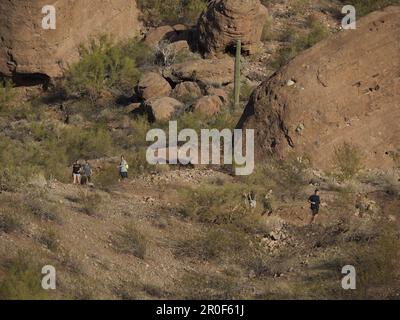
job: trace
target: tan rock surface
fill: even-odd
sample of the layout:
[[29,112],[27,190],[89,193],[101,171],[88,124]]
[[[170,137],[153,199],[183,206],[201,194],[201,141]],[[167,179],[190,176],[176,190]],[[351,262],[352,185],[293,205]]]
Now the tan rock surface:
[[299,155],[304,154],[310,155],[315,165],[324,168],[330,167],[334,149],[345,141],[353,143],[360,148],[365,157],[366,165],[372,167],[390,167],[394,164],[387,152],[398,149],[400,144],[400,7],[390,7],[382,11],[377,11],[359,20],[356,30],[345,30],[313,47],[294,59],[277,74],[263,83],[253,94],[237,127],[255,129],[256,142],[254,147],[260,162],[266,154],[275,154],[283,158],[293,151]]
[[211,0],[207,8],[200,18],[198,23],[200,47],[207,55],[214,56],[225,52],[235,45],[237,40],[240,39],[243,45],[243,51],[251,54],[255,53],[258,49],[264,25],[268,16],[268,11],[266,7],[261,4],[259,0]]
[[170,85],[160,74],[153,72],[148,72],[142,76],[139,82],[136,90],[138,94],[142,99],[147,100],[162,97],[169,96],[172,89]]
[[[69,0],[60,1],[34,0],[27,1],[15,0],[9,1],[0,1],[0,73],[7,75],[18,74],[44,74],[51,77],[61,76],[64,68],[79,57],[77,47],[91,36],[106,32],[112,35],[115,40],[124,39],[137,35],[141,26],[138,20],[138,11],[135,0],[116,0],[106,1],[84,0],[77,1]],[[42,12],[42,6],[54,4],[56,11],[56,30],[43,30],[42,25],[42,19],[46,16]]]
[[211,116],[215,115],[219,113],[223,104],[223,103],[219,96],[213,95],[215,96],[205,96],[199,99],[195,104],[193,108],[194,111],[203,113]]
[[149,110],[152,120],[159,121],[166,120],[170,120],[174,113],[184,106],[181,102],[173,98],[167,97],[164,97],[152,100],[146,102],[146,106]]
[[182,102],[189,102],[194,100],[200,97],[202,94],[200,87],[194,82],[192,82],[186,81],[188,82],[183,82],[178,84],[174,89],[172,92],[171,96]]
[[233,82],[234,76],[234,63],[233,59],[229,57],[226,57],[222,59],[205,59],[193,60],[173,65],[165,76],[171,77],[173,81],[177,82],[188,81],[194,81],[199,82],[206,86],[214,86],[219,87]]

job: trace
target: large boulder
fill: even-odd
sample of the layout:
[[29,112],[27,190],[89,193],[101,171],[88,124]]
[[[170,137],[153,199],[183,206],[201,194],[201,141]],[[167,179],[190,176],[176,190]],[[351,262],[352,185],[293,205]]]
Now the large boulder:
[[201,98],[195,103],[193,107],[193,111],[202,113],[211,116],[215,115],[219,113],[223,104],[222,100],[219,96],[213,95],[215,96],[205,96]]
[[146,44],[152,47],[157,47],[159,43],[165,41],[171,43],[179,41],[185,41],[189,39],[190,31],[185,25],[178,25],[172,26],[166,25],[155,28],[149,31],[146,35],[144,40]]
[[207,91],[207,95],[214,96],[214,95],[219,97],[223,103],[227,103],[229,100],[229,94],[227,90],[225,89],[212,87],[208,87],[206,91]]
[[187,81],[188,82],[183,82],[178,84],[174,89],[172,92],[171,96],[182,102],[191,102],[197,99],[202,96],[202,92],[199,86],[195,82],[191,82]]
[[201,16],[198,24],[200,49],[207,55],[214,56],[232,50],[239,38],[242,42],[244,53],[252,54],[258,51],[263,28],[265,24],[268,14],[267,8],[262,5],[259,0],[212,0],[205,11]]
[[166,48],[168,52],[170,52],[176,55],[176,56],[183,55],[187,54],[186,55],[190,54],[190,47],[187,41],[185,40],[181,40],[169,44]]
[[161,26],[154,29],[148,32],[145,37],[145,43],[153,47],[157,46],[161,41],[170,39],[175,33],[174,29],[170,26],[168,25],[164,25],[166,26]]
[[179,101],[173,98],[169,97],[158,98],[153,100],[147,101],[145,107],[148,111],[151,121],[167,121],[171,119],[174,114],[185,106]]
[[169,96],[172,89],[170,85],[160,74],[153,72],[148,72],[143,75],[140,80],[136,88],[137,93],[142,99],[147,100],[162,97]]
[[170,68],[165,70],[164,76],[169,78],[173,81],[179,83],[179,82],[188,81],[197,82],[204,86],[211,86],[220,87],[228,84],[234,82],[234,63],[233,59],[229,57],[226,57],[222,59],[201,59],[188,61],[172,65]]
[[314,165],[323,168],[331,167],[331,161],[335,148],[345,142],[350,142],[359,147],[364,156],[365,164],[370,167],[392,167],[393,163],[389,154],[400,146],[400,23],[400,7],[390,7],[382,11],[375,12],[357,21],[357,30],[344,30],[301,54],[276,74],[260,85],[252,95],[243,115],[238,124],[239,128],[255,129],[255,150],[260,161],[267,154],[274,154],[283,159],[291,153],[299,155],[306,154],[312,158]]
[[[79,45],[85,42],[89,37],[103,33],[105,25],[107,33],[112,35],[116,41],[129,38],[138,35],[141,25],[138,19],[138,9],[134,0],[112,0],[106,1],[86,0],[76,1],[72,0],[58,1],[36,0],[25,1],[15,0],[0,1],[0,74],[8,76],[35,77],[57,77],[61,76],[65,67],[79,58],[78,49]],[[56,7],[56,30],[43,30],[42,25],[42,19],[46,16],[42,12],[42,7],[50,4]]]

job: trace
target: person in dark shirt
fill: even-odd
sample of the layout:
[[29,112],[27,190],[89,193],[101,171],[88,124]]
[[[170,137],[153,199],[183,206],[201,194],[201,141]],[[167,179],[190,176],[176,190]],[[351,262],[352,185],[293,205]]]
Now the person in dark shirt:
[[311,209],[312,215],[311,219],[310,224],[313,224],[315,221],[316,217],[319,213],[320,200],[319,191],[320,190],[316,189],[314,194],[309,197],[308,201],[311,205]]
[[76,161],[73,163],[72,170],[73,180],[73,184],[81,184],[81,166],[78,161]]

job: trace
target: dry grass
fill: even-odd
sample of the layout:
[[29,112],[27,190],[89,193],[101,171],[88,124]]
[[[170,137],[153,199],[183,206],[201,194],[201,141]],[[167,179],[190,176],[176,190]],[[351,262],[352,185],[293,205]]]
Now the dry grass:
[[92,192],[87,190],[83,190],[80,195],[79,203],[80,202],[82,206],[82,211],[89,216],[100,216],[100,209],[102,205],[103,198],[100,194],[96,192]]
[[4,266],[5,272],[0,279],[0,299],[5,300],[39,300],[48,298],[47,292],[41,288],[41,267],[37,260],[36,262],[30,253],[20,251],[16,257],[6,261]]
[[136,225],[132,223],[126,226],[125,226],[123,230],[116,233],[114,239],[114,246],[118,252],[124,253],[131,254],[141,259],[145,258],[148,242],[147,237],[138,229]]

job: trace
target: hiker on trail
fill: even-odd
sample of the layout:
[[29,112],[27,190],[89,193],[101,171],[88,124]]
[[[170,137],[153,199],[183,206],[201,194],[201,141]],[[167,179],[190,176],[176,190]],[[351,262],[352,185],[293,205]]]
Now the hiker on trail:
[[77,160],[73,163],[72,170],[73,180],[73,184],[81,184],[81,166]]
[[319,191],[320,190],[316,189],[314,194],[309,197],[308,201],[311,205],[311,209],[312,215],[311,219],[310,224],[313,224],[314,223],[316,218],[319,213],[320,200]]
[[271,189],[265,196],[262,203],[263,203],[263,210],[262,215],[265,215],[270,216],[273,212],[272,199],[272,195],[273,191]]
[[92,170],[90,165],[87,159],[85,162],[85,163],[82,168],[84,180],[84,184],[91,183]]
[[121,179],[127,179],[128,177],[128,168],[129,168],[128,164],[123,155],[122,154],[121,159],[119,166],[118,166]]

